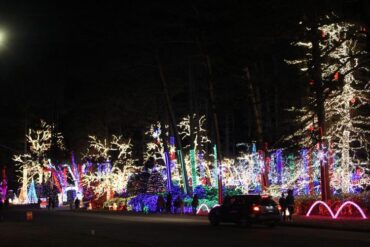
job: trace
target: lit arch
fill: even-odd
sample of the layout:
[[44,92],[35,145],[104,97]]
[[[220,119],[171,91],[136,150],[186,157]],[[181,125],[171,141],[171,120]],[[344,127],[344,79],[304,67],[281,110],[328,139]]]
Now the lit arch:
[[201,204],[198,209],[196,213],[196,214],[200,214],[199,213],[203,207],[204,208],[205,208],[209,214],[210,210],[209,207],[205,204]]
[[[208,213],[210,212],[210,211],[209,207],[205,204],[201,204],[198,208],[198,209],[196,213],[196,214],[200,214],[199,213],[203,207],[204,208],[205,208]],[[219,206],[221,206],[219,204],[215,204],[212,208]]]
[[316,205],[320,204],[324,205],[329,212],[332,218],[336,218],[335,217],[332,210],[331,209],[325,202],[319,200],[312,204],[309,210],[306,215],[306,216],[310,216],[311,212]]
[[358,206],[359,205],[351,201],[347,201],[343,203],[338,210],[335,215],[334,218],[335,220],[338,217],[343,208],[347,205],[351,205],[355,207],[360,213],[363,219],[367,219],[366,215],[365,214],[362,209]]
[[312,204],[308,212],[307,212],[306,216],[310,216],[311,212],[316,205],[320,204],[324,205],[329,212],[331,216],[333,219],[337,219],[340,213],[343,209],[345,206],[350,205],[354,206],[360,213],[363,219],[367,219],[367,218],[364,212],[359,206],[359,205],[355,203],[352,201],[347,201],[342,204],[339,208],[335,215],[328,205],[328,204],[322,201],[316,201],[316,202]]

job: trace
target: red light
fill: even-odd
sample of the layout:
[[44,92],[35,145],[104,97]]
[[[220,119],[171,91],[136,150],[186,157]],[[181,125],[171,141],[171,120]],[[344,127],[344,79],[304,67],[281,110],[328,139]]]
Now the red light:
[[253,211],[258,212],[260,211],[260,207],[256,206],[254,206],[253,209]]
[[280,205],[277,206],[277,207],[280,212],[281,210],[282,209]]
[[335,81],[338,81],[339,79],[339,72],[336,72],[333,77],[334,82]]

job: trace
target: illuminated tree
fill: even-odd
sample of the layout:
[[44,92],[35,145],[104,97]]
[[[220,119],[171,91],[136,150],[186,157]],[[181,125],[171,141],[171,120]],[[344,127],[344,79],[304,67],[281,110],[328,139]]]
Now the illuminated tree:
[[26,136],[27,143],[29,148],[28,153],[16,155],[13,156],[13,159],[18,167],[21,174],[22,174],[19,179],[22,184],[21,193],[19,200],[23,203],[27,202],[27,189],[29,184],[33,179],[37,179],[37,182],[40,184],[45,180],[44,177],[45,172],[44,169],[47,168],[50,162],[49,151],[55,145],[58,147],[54,147],[61,151],[65,150],[63,142],[63,137],[61,133],[55,132],[53,125],[48,125],[45,121],[41,120],[40,129],[29,129],[28,133]]
[[[352,176],[357,167],[365,165],[369,161],[370,119],[367,113],[370,105],[370,90],[367,79],[369,75],[369,64],[366,52],[364,48],[366,37],[365,28],[357,23],[343,21],[333,14],[321,18],[305,28],[306,40],[293,43],[299,47],[304,48],[306,54],[302,59],[291,60],[286,62],[299,66],[300,70],[307,74],[313,93],[307,98],[307,106],[300,110],[296,110],[299,130],[287,138],[293,140],[295,135],[299,140],[299,144],[308,145],[313,144],[308,135],[308,131],[314,131],[318,130],[322,132],[322,139],[327,143],[324,147],[333,150],[341,161],[339,172],[332,174],[337,177],[332,180],[332,187],[339,188],[343,192],[349,192],[353,190],[351,183]],[[340,184],[333,184],[333,181],[340,182]]]
[[197,114],[194,114],[183,117],[178,125],[179,129],[179,135],[182,137],[180,138],[188,144],[184,146],[184,149],[194,149],[198,153],[206,153],[208,144],[212,142],[210,140],[208,137],[206,127],[206,119],[205,115],[198,116]]
[[153,171],[150,176],[148,181],[147,188],[147,193],[152,193],[152,194],[165,192],[166,190],[164,181],[162,176],[159,172],[155,171]]
[[111,146],[110,142],[106,139],[100,140],[95,136],[89,136],[89,146],[86,154],[84,154],[84,159],[94,162],[105,162],[110,160],[110,156]]
[[34,204],[38,202],[38,198],[36,194],[35,184],[33,180],[32,181],[29,187],[28,194],[28,201],[29,203],[33,203]]
[[130,196],[138,195],[139,194],[144,193],[148,190],[147,189],[148,182],[150,175],[149,173],[144,171],[136,174],[132,174],[129,179],[127,186],[127,194]]
[[112,192],[121,193],[126,190],[128,180],[132,173],[138,172],[138,168],[134,165],[135,160],[132,157],[132,147],[131,140],[126,141],[120,136],[112,135],[110,140],[105,139],[101,140],[94,136],[89,136],[89,147],[84,159],[88,162],[94,162],[96,165],[96,169],[85,174],[82,181],[84,185],[92,188],[97,197],[100,197],[105,194],[108,200],[113,196]]
[[156,163],[164,168],[165,157],[164,156],[165,149],[165,145],[167,145],[167,140],[169,137],[168,129],[169,127],[168,125],[164,125],[159,122],[154,123],[150,125],[150,126],[149,130],[145,132],[145,133],[149,140],[147,144],[146,145],[146,149],[144,155],[144,160],[147,161],[151,158],[153,158]]
[[[175,151],[175,146],[169,143],[170,139],[169,134],[169,126],[161,124],[159,121],[155,123],[150,125],[149,131],[144,132],[148,140],[145,151],[144,156],[144,160],[146,163],[146,168],[154,169],[161,173],[161,174],[166,181],[171,182],[168,178],[167,168],[165,152],[167,152],[167,155],[170,155],[170,153]],[[173,173],[175,174],[177,162],[171,162],[169,157],[168,162],[171,164],[168,164],[169,169],[171,169],[171,174]],[[170,167],[173,166],[173,169]]]
[[208,146],[211,142],[207,135],[206,124],[206,119],[205,115],[198,116],[197,114],[194,114],[183,117],[178,125],[179,129],[179,134],[182,140],[185,144],[183,148],[189,152],[189,156],[185,156],[186,163],[187,167],[188,175],[192,177],[193,187],[197,186],[198,175],[199,174],[202,179],[206,177],[211,178],[210,170],[206,161],[205,160],[206,151],[208,150]]

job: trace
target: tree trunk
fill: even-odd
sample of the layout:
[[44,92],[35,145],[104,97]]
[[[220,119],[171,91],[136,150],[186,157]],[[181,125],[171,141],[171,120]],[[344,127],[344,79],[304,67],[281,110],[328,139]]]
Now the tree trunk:
[[263,146],[263,134],[262,117],[260,104],[260,100],[259,89],[254,87],[252,82],[250,78],[250,74],[247,66],[244,71],[246,72],[246,77],[248,85],[249,93],[255,117],[256,125],[257,136],[257,140],[260,148]]
[[[157,62],[159,73],[161,80],[167,104],[167,107],[170,115],[172,127],[174,132],[175,137],[178,149],[178,151],[181,155],[182,158],[183,156],[182,150],[183,150],[181,142],[181,140],[178,133],[177,128],[176,120],[172,105],[172,104],[169,93],[166,79],[164,74],[163,67],[157,55],[156,60],[157,58]],[[189,193],[189,187],[187,175],[186,166],[182,163],[182,167],[184,182],[184,187],[185,193]],[[180,158],[182,162],[184,161]]]
[[[314,81],[314,86],[316,94],[316,112],[318,120],[318,125],[320,133],[319,138],[319,148],[321,151],[323,147],[322,138],[326,134],[325,123],[325,119],[324,96],[322,79],[321,58],[320,46],[319,41],[320,37],[320,33],[317,26],[314,26],[312,29],[311,39],[312,45],[312,58],[314,67],[312,71],[312,77]],[[322,200],[327,201],[330,197],[330,186],[328,165],[321,161],[320,162],[321,184],[321,192]],[[316,18],[313,20],[316,21]]]
[[208,77],[207,79],[208,81],[208,89],[210,101],[213,120],[216,140],[216,145],[218,162],[218,166],[217,168],[219,173],[218,174],[218,202],[221,204],[223,200],[222,195],[222,176],[220,167],[222,160],[221,145],[219,127],[215,101],[215,97],[213,81],[213,76],[212,67],[209,55],[205,48],[201,43],[199,39],[198,38],[198,43],[200,47],[200,49],[203,55],[205,65],[206,65]]
[[224,153],[227,157],[229,155],[230,145],[230,122],[229,118],[230,119],[229,115],[226,114],[225,119],[225,140]]

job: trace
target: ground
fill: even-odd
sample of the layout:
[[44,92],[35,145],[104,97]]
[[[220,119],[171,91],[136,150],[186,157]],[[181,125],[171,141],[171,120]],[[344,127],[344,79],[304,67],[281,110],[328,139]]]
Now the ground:
[[273,229],[262,226],[255,226],[251,228],[241,228],[231,224],[226,224],[215,227],[210,226],[206,217],[196,216],[162,215],[147,215],[97,212],[82,212],[34,210],[33,221],[25,221],[25,211],[8,212],[0,224],[0,246],[89,246],[173,246],[177,247],[186,246],[210,246],[214,247],[221,246],[300,246],[370,246],[370,232],[344,231],[312,228],[285,226],[279,226]]

